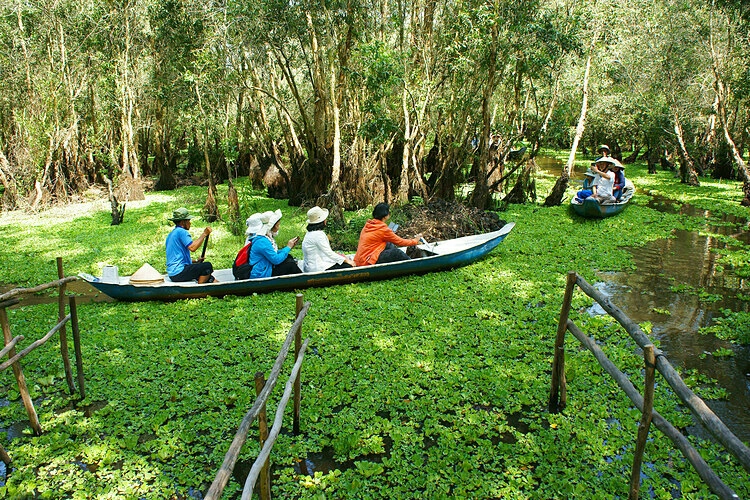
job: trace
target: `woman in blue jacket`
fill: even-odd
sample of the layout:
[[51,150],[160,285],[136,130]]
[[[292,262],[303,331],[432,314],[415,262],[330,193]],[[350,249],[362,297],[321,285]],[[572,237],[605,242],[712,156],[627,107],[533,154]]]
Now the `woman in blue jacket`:
[[264,212],[261,218],[262,227],[256,236],[252,238],[252,244],[250,252],[250,263],[253,267],[249,278],[257,278],[302,273],[290,253],[299,240],[298,236],[290,239],[286,246],[279,250],[274,239],[278,233],[282,212],[278,209],[274,212]]

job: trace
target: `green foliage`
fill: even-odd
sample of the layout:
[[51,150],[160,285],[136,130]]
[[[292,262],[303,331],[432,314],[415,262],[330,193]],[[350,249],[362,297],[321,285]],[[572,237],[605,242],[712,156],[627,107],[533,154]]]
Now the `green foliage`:
[[713,324],[709,326],[701,328],[700,331],[703,334],[712,334],[723,340],[728,340],[742,345],[746,345],[750,344],[750,313],[743,311],[733,311],[726,309],[721,309],[723,317],[715,318]]
[[[595,498],[623,496],[630,468],[639,413],[587,352],[567,336],[568,409],[560,415],[546,412],[553,344],[567,271],[575,270],[592,282],[598,271],[626,270],[633,266],[622,246],[639,246],[693,223],[685,215],[662,213],[647,207],[647,196],[638,194],[623,216],[595,222],[572,216],[565,207],[512,206],[501,217],[518,223],[509,238],[483,261],[454,271],[304,291],[312,306],[302,332],[312,340],[302,370],[302,435],[282,432],[272,454],[275,498]],[[254,400],[253,373],[269,371],[294,315],[294,294],[278,293],[163,303],[85,303],[78,306],[88,398],[80,402],[67,393],[56,339],[24,359],[23,366],[45,432],[39,438],[28,432],[3,440],[15,467],[0,492],[10,498],[32,497],[46,490],[55,498],[185,498],[209,488],[240,422]],[[149,194],[147,202],[133,205],[123,226],[109,226],[109,213],[97,205],[34,215],[4,214],[0,219],[1,282],[33,285],[55,279],[54,257],[64,255],[67,273],[98,272],[102,264],[116,264],[127,274],[146,261],[163,268],[163,241],[171,226],[165,219],[177,205],[199,210],[204,188],[183,188],[174,192]],[[669,499],[678,481],[683,498],[710,498],[708,488],[662,434],[654,431],[647,447],[642,490]],[[643,366],[632,340],[612,318],[588,316],[589,299],[576,291],[570,319],[601,342],[606,354],[641,387]],[[27,336],[20,348],[49,331],[57,316],[56,303],[9,309],[12,332]],[[283,208],[280,240],[304,233],[304,212],[246,189],[242,213]],[[750,483],[739,465],[712,443],[696,439],[705,459],[742,498],[750,495]],[[228,265],[242,242],[218,220],[207,252],[213,262]],[[665,384],[657,384],[657,411],[680,428],[693,421]],[[7,405],[0,407],[1,429],[26,419],[11,373],[4,371]],[[705,397],[726,397],[713,381],[697,373],[686,373],[687,382]],[[330,231],[354,242],[370,211],[347,214],[347,226]],[[304,475],[296,464],[330,454],[333,466]],[[748,331],[746,316],[726,312],[720,330]],[[253,428],[240,460],[250,463],[259,451]],[[225,496],[238,498],[241,485],[233,477]],[[273,415],[281,392],[277,387],[268,405]],[[287,410],[284,427],[289,430],[292,418]],[[640,186],[638,166],[630,171]],[[204,225],[195,219],[194,233]]]

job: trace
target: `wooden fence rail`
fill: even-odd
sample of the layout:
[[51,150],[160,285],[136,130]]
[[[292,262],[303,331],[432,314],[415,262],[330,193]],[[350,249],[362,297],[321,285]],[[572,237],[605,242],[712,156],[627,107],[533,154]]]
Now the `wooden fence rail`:
[[284,412],[292,394],[294,381],[298,379],[299,374],[304,357],[304,353],[310,340],[306,339],[303,344],[290,376],[285,385],[285,390],[277,408],[273,425],[268,437],[251,469],[244,486],[241,500],[249,500],[252,496],[254,486],[263,467],[267,467],[267,461],[273,446],[280,432],[282,425]]
[[[648,411],[643,398],[624,374],[617,369],[596,344],[595,340],[587,336],[568,318],[575,285],[595,300],[613,317],[618,321],[645,352],[653,347],[650,340],[635,323],[607,298],[576,273],[571,271],[567,277],[567,284],[558,325],[552,370],[552,386],[550,392],[549,408],[551,412],[561,411],[566,406],[567,394],[564,370],[564,338],[566,331],[570,331],[595,357],[601,366],[609,373],[635,405],[644,413],[643,423],[649,413],[655,426],[669,437],[715,494],[724,499],[738,498],[736,494],[720,480],[681,433],[655,411]],[[731,452],[735,455],[746,470],[750,471],[750,451],[721,421],[698,396],[688,388],[660,350],[652,349],[655,359],[654,366],[703,425]],[[646,364],[647,374],[649,368],[647,359]]]
[[[70,314],[65,315],[65,287],[67,283],[79,279],[75,277],[64,277],[61,257],[57,259],[58,280],[31,288],[16,288],[0,295],[0,326],[2,330],[4,341],[4,346],[0,352],[0,357],[7,355],[9,359],[0,364],[0,372],[12,367],[20,395],[28,416],[31,427],[36,435],[41,435],[42,429],[32,401],[21,365],[20,360],[47,342],[54,334],[58,333],[60,338],[62,360],[68,386],[71,394],[75,392],[65,330],[65,325],[70,321],[74,336],[74,342],[80,398],[85,399],[84,378],[75,296],[68,297]],[[25,295],[39,292],[51,288],[58,288],[58,322],[48,333],[17,353],[16,349],[17,343],[24,339],[24,335],[12,336],[7,312],[7,308],[20,302],[19,297]],[[11,458],[0,444],[0,460],[8,464]]]
[[[293,339],[295,343],[295,366],[287,386],[293,383],[295,395],[295,402],[300,400],[299,389],[300,367],[307,341],[302,346],[301,339],[301,326],[311,304],[302,302],[302,294],[296,294],[296,319],[290,329],[273,366],[267,380],[251,408],[242,420],[223,462],[212,484],[206,494],[205,500],[216,500],[220,498],[230,478],[242,447],[246,441],[250,426],[261,413],[265,413],[265,405],[278,380],[284,362],[288,354]],[[294,424],[294,429],[299,429],[299,405],[295,403]],[[261,467],[265,460],[260,462],[260,454],[255,463],[261,462]],[[289,398],[284,392],[287,400],[283,403],[284,407]],[[283,407],[281,402],[278,407]],[[257,480],[258,473],[254,476]],[[271,442],[271,446],[275,438]]]

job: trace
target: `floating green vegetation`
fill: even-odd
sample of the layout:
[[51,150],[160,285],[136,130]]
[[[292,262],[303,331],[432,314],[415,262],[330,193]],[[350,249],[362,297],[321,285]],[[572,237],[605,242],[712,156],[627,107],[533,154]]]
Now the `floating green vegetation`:
[[718,294],[713,294],[706,291],[700,287],[696,287],[686,284],[679,284],[670,286],[670,289],[673,293],[684,294],[698,297],[702,302],[706,302],[708,303],[720,301],[723,297]]
[[667,316],[671,315],[671,311],[670,311],[667,309],[662,308],[658,308],[654,307],[653,309],[652,307],[652,311],[658,314],[667,315]]
[[721,339],[731,341],[738,344],[745,345],[750,344],[750,313],[743,311],[732,311],[728,309],[721,309],[722,317],[714,318],[712,325],[699,329],[700,333],[705,334],[712,334]]
[[[626,495],[640,413],[592,358],[570,335],[567,339],[568,408],[561,414],[547,413],[553,344],[568,270],[574,270],[593,283],[599,270],[616,271],[634,267],[624,246],[640,246],[695,224],[689,217],[652,210],[638,194],[623,215],[598,222],[572,216],[567,207],[511,206],[501,217],[518,224],[503,244],[480,262],[457,270],[395,280],[307,290],[304,297],[313,304],[302,332],[312,340],[302,370],[302,434],[293,436],[289,411],[273,453],[273,497],[306,499],[537,498],[611,498]],[[0,491],[6,498],[137,498],[164,499],[198,497],[209,488],[241,420],[254,401],[254,372],[269,372],[293,318],[294,294],[277,294],[157,303],[84,303],[78,307],[88,399],[80,401],[67,393],[56,339],[23,359],[23,368],[45,433],[13,432],[26,417],[10,370],[2,373],[7,405],[0,405],[0,428],[6,430],[2,443],[13,459],[12,469]],[[177,205],[200,211],[203,187],[148,194],[146,202],[129,204],[124,225],[112,227],[106,205],[34,215],[0,215],[0,282],[29,285],[55,280],[55,257],[63,255],[66,273],[98,273],[104,264],[117,264],[126,275],[147,261],[163,271],[163,241],[171,226],[165,219]],[[658,498],[712,498],[712,493],[662,433],[652,430],[646,452],[642,490]],[[612,318],[586,315],[590,300],[576,291],[571,319],[600,342],[604,351],[641,388],[643,363],[632,340]],[[9,309],[12,333],[26,335],[23,345],[47,332],[57,319],[56,304]],[[741,467],[714,443],[693,438],[706,461],[742,497],[750,497],[750,482]],[[243,195],[245,211],[283,209],[280,241],[304,233],[305,211],[249,191]],[[217,268],[228,266],[243,241],[222,221],[215,223],[207,255]],[[655,404],[660,413],[681,429],[693,421],[666,384],[657,384]],[[687,188],[665,173],[647,177],[644,166],[627,166],[636,185],[658,188],[672,196]],[[728,184],[691,189],[690,203],[702,194],[729,207],[738,189]],[[725,396],[698,373],[687,382],[707,397]],[[717,323],[711,333],[732,331],[747,316],[725,314],[726,322]],[[252,431],[239,462],[250,464],[260,450]],[[347,215],[349,234],[368,217],[365,210]],[[225,498],[239,498],[241,476],[231,478]],[[277,387],[268,405],[274,412],[281,392]],[[196,232],[205,224],[199,219],[192,224]]]

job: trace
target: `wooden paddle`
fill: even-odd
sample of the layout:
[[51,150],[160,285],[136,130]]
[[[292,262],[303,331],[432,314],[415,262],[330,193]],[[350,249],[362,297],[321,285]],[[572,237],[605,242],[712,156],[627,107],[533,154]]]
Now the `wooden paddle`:
[[199,262],[203,262],[205,257],[206,250],[209,237],[209,235],[207,235],[204,240],[201,256],[199,260]]

